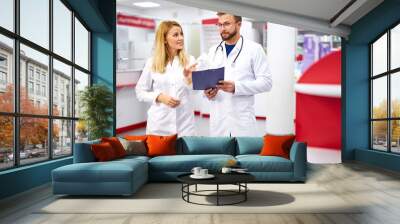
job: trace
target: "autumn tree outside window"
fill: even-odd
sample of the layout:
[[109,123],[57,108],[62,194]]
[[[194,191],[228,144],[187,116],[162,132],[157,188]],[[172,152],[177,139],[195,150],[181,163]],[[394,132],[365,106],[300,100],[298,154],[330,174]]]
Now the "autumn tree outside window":
[[[91,83],[90,58],[90,31],[80,18],[64,0],[0,0],[0,19],[0,171],[26,165],[64,157],[72,155],[74,142],[87,140],[87,129],[85,124],[79,120],[80,116],[79,105],[79,92]],[[19,21],[18,25],[13,23]]]

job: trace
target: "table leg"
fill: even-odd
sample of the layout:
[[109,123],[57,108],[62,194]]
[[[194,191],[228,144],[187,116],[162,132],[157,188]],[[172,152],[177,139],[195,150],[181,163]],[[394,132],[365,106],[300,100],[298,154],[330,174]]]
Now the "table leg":
[[182,199],[184,199],[184,185],[182,182],[181,189]]
[[247,185],[247,181],[245,184],[245,201],[247,201],[247,191],[248,193]]
[[197,183],[195,186],[195,192],[199,191],[198,190],[197,187]]
[[217,206],[219,206],[219,184],[217,184]]
[[189,198],[190,192],[190,184],[188,184],[187,187],[187,192],[188,190],[187,197],[187,201],[190,202]]

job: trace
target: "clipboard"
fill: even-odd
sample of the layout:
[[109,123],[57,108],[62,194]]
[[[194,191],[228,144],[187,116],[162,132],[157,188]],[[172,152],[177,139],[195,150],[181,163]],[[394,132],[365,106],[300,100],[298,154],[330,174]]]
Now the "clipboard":
[[224,73],[225,69],[226,68],[222,67],[220,68],[203,70],[201,71],[194,71],[192,72],[192,76],[193,90],[203,90],[216,87],[219,81],[224,80]]

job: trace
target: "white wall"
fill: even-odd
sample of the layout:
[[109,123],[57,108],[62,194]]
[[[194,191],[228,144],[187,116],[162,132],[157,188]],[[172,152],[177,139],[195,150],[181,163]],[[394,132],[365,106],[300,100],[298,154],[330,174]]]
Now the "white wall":
[[117,106],[116,104],[117,112],[117,128],[128,126],[134,124],[140,123],[147,120],[147,113],[148,105],[145,103],[139,102],[136,97],[136,94],[133,88],[120,88],[117,92]]
[[295,50],[296,42],[296,29],[291,27],[270,23],[268,23],[268,38],[267,43],[268,55],[267,55],[273,80],[273,85],[272,89],[268,94],[266,103],[263,104],[267,110],[266,133],[281,135],[294,133],[294,112],[295,108],[294,101],[294,80],[295,82],[294,71]]

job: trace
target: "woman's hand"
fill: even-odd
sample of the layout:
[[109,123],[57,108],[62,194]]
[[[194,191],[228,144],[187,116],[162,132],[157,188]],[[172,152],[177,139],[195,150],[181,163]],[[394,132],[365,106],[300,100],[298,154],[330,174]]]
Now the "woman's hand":
[[197,63],[194,64],[190,66],[185,67],[183,71],[183,74],[185,78],[185,81],[189,86],[192,82],[192,72],[196,69]]
[[170,96],[163,93],[161,93],[157,96],[156,101],[157,102],[162,103],[172,108],[173,108],[177,107],[180,103],[180,100],[174,98]]

